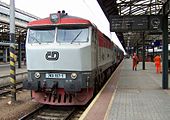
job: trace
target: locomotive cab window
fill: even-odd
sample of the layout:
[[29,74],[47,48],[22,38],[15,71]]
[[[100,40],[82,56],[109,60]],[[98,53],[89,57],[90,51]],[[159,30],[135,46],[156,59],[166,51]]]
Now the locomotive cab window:
[[30,28],[28,34],[28,43],[32,43],[30,44],[35,43],[40,43],[38,44],[45,43],[53,43],[55,38],[55,27],[50,28],[46,27],[42,28]]
[[81,43],[88,42],[88,33],[89,35],[88,29],[89,31],[88,27],[84,28],[76,27],[58,27],[57,32],[57,42],[62,43],[72,43],[70,44],[75,43]]

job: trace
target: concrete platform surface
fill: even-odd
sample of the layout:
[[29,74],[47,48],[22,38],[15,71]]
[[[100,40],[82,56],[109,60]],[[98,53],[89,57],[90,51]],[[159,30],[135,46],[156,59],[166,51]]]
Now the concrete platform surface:
[[[123,61],[123,65],[121,69],[119,80],[118,79],[117,91],[109,109],[109,111],[106,116],[105,119],[110,120],[170,120],[170,90],[163,90],[161,86],[162,86],[162,74],[156,74],[155,68],[154,67],[154,63],[146,63],[146,70],[142,70],[142,63],[139,63],[137,71],[132,71],[132,60],[130,59],[126,59]],[[169,84],[170,86],[170,81]]]

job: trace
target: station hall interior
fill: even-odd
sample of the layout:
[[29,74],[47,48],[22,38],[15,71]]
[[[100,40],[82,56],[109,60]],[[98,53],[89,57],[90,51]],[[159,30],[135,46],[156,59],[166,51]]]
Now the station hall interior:
[[[30,43],[30,52],[29,54],[32,58],[30,59],[29,65],[25,63],[28,52],[26,53],[26,39],[28,40],[27,31],[28,30],[28,35],[30,29],[33,28],[44,20],[47,20],[49,25],[54,24],[55,37],[57,36],[57,22],[50,21],[50,17],[42,20],[41,18],[18,8],[15,8],[15,41],[11,41],[11,33],[10,33],[10,5],[0,1],[0,87],[9,83],[9,88],[7,88],[10,95],[4,95],[3,98],[0,96],[0,118],[25,120],[30,114],[30,111],[32,115],[33,111],[36,111],[36,109],[42,107],[44,110],[41,111],[46,115],[47,119],[56,117],[60,111],[55,111],[56,109],[59,106],[59,109],[67,107],[77,106],[73,109],[76,110],[78,105],[78,108],[83,108],[78,118],[79,120],[170,120],[170,81],[168,79],[170,70],[170,0],[96,0],[98,5],[99,5],[110,25],[110,32],[115,32],[125,52],[124,56],[122,50],[111,42],[102,32],[99,36],[90,34],[95,39],[89,42],[87,37],[87,41],[91,44],[90,42],[96,45],[95,47],[91,45],[86,52],[83,51],[86,46],[79,42],[72,44],[74,42],[74,38],[68,46],[59,46],[65,48],[63,53],[66,55],[61,60],[61,51],[57,51],[61,49],[57,49],[56,51],[48,51],[50,47],[57,47],[55,45],[65,45],[61,43],[58,44],[55,40],[55,44],[49,44],[48,42],[46,45],[50,45],[46,48],[41,46],[41,44],[36,39],[35,46],[34,43]],[[155,69],[154,58],[158,54],[161,56],[162,68],[160,73],[156,73]],[[101,59],[101,61],[108,60],[112,55],[108,54],[108,51],[113,53],[113,46],[115,54],[114,64],[113,61],[108,61],[101,67],[98,62],[98,54]],[[133,59],[132,57],[135,52],[139,58],[139,64],[137,65],[137,70],[132,69]],[[72,16],[67,17],[73,20],[64,21],[66,24],[72,25],[71,21],[73,24],[77,24],[77,19],[80,19]],[[11,44],[14,43],[15,46],[16,63],[14,64],[15,55],[9,53],[12,51]],[[35,49],[38,44],[43,52],[38,56]],[[102,41],[108,40],[108,44],[103,44],[103,45],[96,44],[95,40]],[[89,54],[85,54],[90,51],[92,47],[94,47],[96,53],[96,56]],[[21,83],[21,89],[24,89],[24,85],[27,87],[24,92],[18,90],[18,83]],[[89,23],[82,18],[80,21],[84,21],[78,25],[82,29],[83,27],[80,25]],[[85,55],[93,57],[94,59],[89,59],[90,62],[84,61],[87,58]],[[67,108],[61,112],[61,116],[64,115],[65,112],[69,113]],[[45,105],[49,105],[55,112],[49,110],[47,106],[47,110]],[[81,31],[76,34],[75,40],[81,34]],[[84,4],[91,1],[90,0],[82,0]],[[94,69],[90,65],[91,63],[96,63]],[[76,50],[73,47],[77,46],[82,47],[83,49],[76,48]],[[90,24],[90,30],[96,27]],[[96,52],[98,50],[101,48],[102,54]],[[36,113],[38,117],[45,117]],[[11,62],[11,55],[13,55],[13,61]],[[42,58],[41,60],[37,59],[40,55]],[[67,14],[59,12],[59,15]],[[46,27],[44,24],[38,27]],[[106,59],[103,57],[103,53],[105,53]],[[90,70],[84,69],[89,66]],[[103,38],[99,40],[96,36]],[[84,57],[80,52],[85,53]],[[6,90],[0,90],[0,93]],[[75,55],[70,55],[75,52]],[[75,58],[69,58],[70,56]],[[45,65],[41,65],[44,62]],[[98,33],[95,31],[94,34]],[[36,22],[31,22],[37,20]],[[49,111],[49,116],[47,111]],[[69,46],[70,48],[66,49]],[[31,53],[34,52],[34,55]],[[16,68],[16,71],[13,69]],[[31,51],[31,50],[35,50],[35,51]]]
[[[169,36],[168,38],[169,32],[169,4],[170,4],[169,0],[97,0],[97,1],[104,13],[106,17],[110,23],[110,31],[115,32],[121,43],[123,47],[126,52],[127,56],[131,56],[135,51],[140,57],[140,59],[143,64],[143,69],[145,69],[145,61],[153,61],[153,57],[157,54],[161,54],[163,65],[163,72],[164,76],[167,76],[168,69],[168,57],[169,51],[168,53]],[[16,52],[17,56],[18,66],[21,66],[21,62],[25,60],[25,43],[27,31],[27,23],[34,20],[40,19],[40,18],[24,11],[16,8],[15,15],[16,26],[15,33],[16,34],[15,38]],[[9,62],[9,48],[10,44],[9,33],[9,5],[3,2],[0,2],[0,62]],[[164,78],[168,79],[167,77]]]

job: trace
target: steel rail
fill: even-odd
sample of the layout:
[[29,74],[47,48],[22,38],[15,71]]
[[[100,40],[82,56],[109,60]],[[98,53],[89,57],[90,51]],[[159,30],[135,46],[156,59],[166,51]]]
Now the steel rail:
[[37,119],[50,120],[48,119],[55,120],[53,119],[62,120],[69,120],[75,118],[77,118],[78,115],[80,117],[83,112],[82,113],[82,109],[80,110],[75,107],[62,107],[62,108],[58,106],[54,106],[55,107],[54,108],[50,108],[50,107],[54,107],[53,106],[52,106],[43,105],[35,109],[29,113],[24,116],[18,119],[21,120]]
[[32,116],[39,112],[39,111],[45,107],[45,105],[42,105],[38,107],[29,113],[18,119],[19,120],[27,120],[31,118],[32,118]]
[[[0,87],[0,96],[3,96],[10,93],[11,91],[11,87],[10,89],[11,85],[9,84],[5,85]],[[22,87],[22,82],[18,82],[16,83],[17,87],[16,90],[21,90],[23,86]],[[9,88],[9,89],[8,90],[8,88]]]
[[[4,76],[0,76],[0,79],[10,77],[10,75],[6,75]],[[21,73],[17,73],[16,76],[20,75],[27,74],[27,72],[23,72]]]

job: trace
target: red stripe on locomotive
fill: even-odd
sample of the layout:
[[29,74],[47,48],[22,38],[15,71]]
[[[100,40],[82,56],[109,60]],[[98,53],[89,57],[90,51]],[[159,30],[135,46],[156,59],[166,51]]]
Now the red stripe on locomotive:
[[98,37],[99,47],[104,47],[105,48],[112,49],[113,47],[113,42],[110,41],[107,37],[103,35],[104,34],[99,31],[98,32]]
[[28,26],[34,26],[49,25],[53,25],[56,24],[54,25],[67,24],[87,24],[91,25],[91,22],[88,20],[83,19],[79,18],[61,18],[58,22],[54,23],[51,22],[49,17],[47,18],[35,21],[33,21],[29,23],[28,22]]

